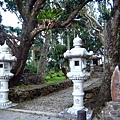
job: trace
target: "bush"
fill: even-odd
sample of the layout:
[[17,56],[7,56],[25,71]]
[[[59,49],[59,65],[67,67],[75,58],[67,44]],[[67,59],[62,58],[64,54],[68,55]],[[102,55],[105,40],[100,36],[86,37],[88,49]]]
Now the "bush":
[[27,64],[26,69],[27,69],[31,72],[33,73],[37,73],[37,67],[35,66],[34,65],[33,61],[29,61]]

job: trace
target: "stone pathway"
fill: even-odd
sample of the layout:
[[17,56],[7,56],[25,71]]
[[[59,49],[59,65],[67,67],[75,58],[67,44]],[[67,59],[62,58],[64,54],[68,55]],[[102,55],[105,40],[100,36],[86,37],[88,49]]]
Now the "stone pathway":
[[[27,110],[38,111],[47,112],[54,113],[58,113],[66,109],[67,108],[71,107],[73,103],[73,98],[72,94],[73,90],[73,87],[69,87],[69,88],[62,90],[58,92],[52,93],[46,96],[39,97],[35,99],[19,103],[18,106],[14,107],[16,109],[22,109]],[[95,86],[95,82],[96,84],[100,84],[101,82],[100,80],[96,78],[93,78],[85,82],[84,83],[84,89],[85,89],[91,88],[91,84],[93,86]]]
[[28,110],[39,111],[46,112],[50,111],[48,112],[58,113],[65,109],[66,108],[70,107],[70,105],[71,107],[73,102],[72,97],[72,89],[74,88],[70,87],[68,89],[62,90],[56,93],[57,92],[53,93],[52,93],[46,96],[39,97],[35,99],[28,101],[23,102],[18,104],[19,105],[14,108]]
[[[73,103],[73,96],[72,98],[73,87],[69,87],[69,88],[62,90],[61,91],[52,93],[46,96],[39,97],[35,99],[19,103],[18,104],[18,105],[12,108],[9,108],[5,110],[0,110],[0,120],[7,120],[9,117],[9,120],[50,120],[67,120],[63,118],[59,118],[58,114],[62,111],[63,111],[67,108],[71,107]],[[100,80],[96,78],[93,78],[84,82],[84,89],[92,88],[91,87],[91,86],[95,87],[95,82],[97,86],[98,85],[102,82]],[[71,119],[66,119],[69,120]]]

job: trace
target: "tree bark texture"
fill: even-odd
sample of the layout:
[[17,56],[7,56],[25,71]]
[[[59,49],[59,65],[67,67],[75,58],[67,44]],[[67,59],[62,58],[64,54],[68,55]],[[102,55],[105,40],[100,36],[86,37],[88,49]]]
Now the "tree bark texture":
[[41,51],[41,55],[39,60],[38,63],[37,71],[38,81],[41,83],[45,83],[46,71],[46,66],[48,51],[50,39],[50,34],[48,33],[46,33],[45,38],[45,44],[44,42],[43,47]]
[[101,102],[101,104],[104,104],[104,102],[111,100],[111,77],[115,68],[116,65],[120,65],[120,54],[119,50],[120,42],[119,30],[120,26],[120,0],[115,0],[114,3],[114,5],[111,13],[111,17],[107,24],[106,29],[106,41],[105,58],[105,74],[104,79],[102,83],[101,88],[99,93],[97,103]]

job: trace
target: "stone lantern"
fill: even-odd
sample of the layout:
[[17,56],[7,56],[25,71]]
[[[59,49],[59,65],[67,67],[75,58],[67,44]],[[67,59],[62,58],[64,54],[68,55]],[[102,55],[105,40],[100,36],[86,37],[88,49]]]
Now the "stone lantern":
[[12,62],[16,61],[16,57],[11,55],[10,52],[8,45],[7,46],[5,41],[5,44],[2,46],[0,46],[0,109],[8,108],[9,107],[13,106],[12,101],[11,103],[8,99],[8,93],[9,91],[8,86],[8,82],[9,80],[14,74],[10,72],[12,65],[11,67],[12,63]]
[[73,106],[68,109],[67,112],[71,114],[77,115],[77,111],[84,109],[85,109],[83,105],[83,96],[84,98],[83,84],[84,80],[88,78],[90,74],[85,70],[86,66],[86,58],[87,58],[93,55],[93,54],[92,50],[91,52],[87,52],[87,50],[86,49],[81,47],[82,45],[82,40],[77,36],[73,41],[73,46],[75,47],[70,50],[68,50],[64,53],[64,57],[69,59],[70,68],[70,72],[67,73],[68,78],[72,80],[73,82],[73,94],[72,92],[73,98]]

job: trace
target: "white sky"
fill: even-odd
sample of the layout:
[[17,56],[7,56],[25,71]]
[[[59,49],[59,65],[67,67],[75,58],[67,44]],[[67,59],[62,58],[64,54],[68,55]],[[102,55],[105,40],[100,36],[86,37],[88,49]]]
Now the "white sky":
[[13,14],[7,11],[8,12],[4,12],[0,7],[0,13],[2,16],[2,24],[6,26],[19,27],[21,27],[21,24],[20,23],[18,24],[19,21],[15,14]]

